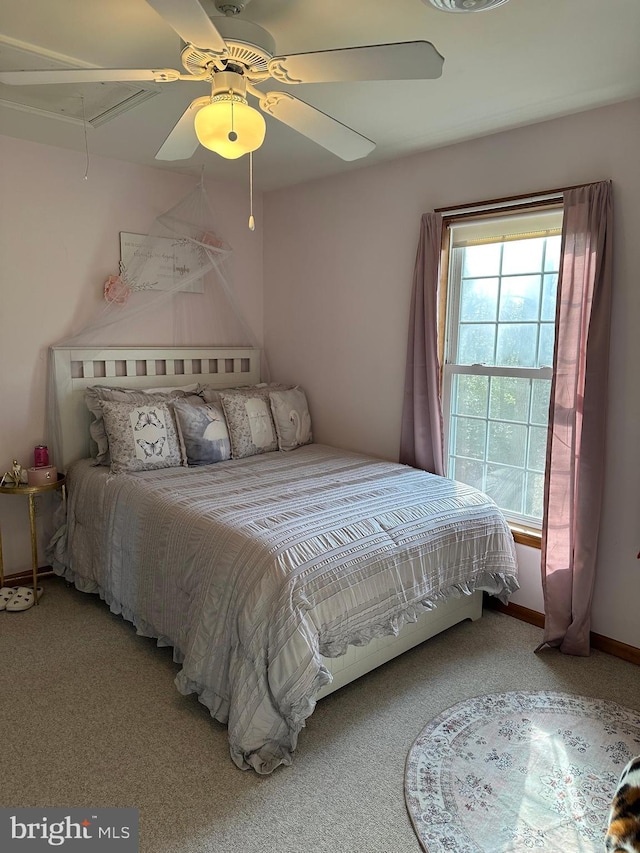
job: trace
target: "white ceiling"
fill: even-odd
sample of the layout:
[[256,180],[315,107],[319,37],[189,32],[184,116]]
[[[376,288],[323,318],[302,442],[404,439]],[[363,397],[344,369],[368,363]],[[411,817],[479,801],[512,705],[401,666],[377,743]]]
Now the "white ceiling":
[[[346,163],[274,119],[267,117],[267,139],[254,158],[255,186],[267,190],[458,141],[640,96],[640,0],[513,0],[495,9],[474,14],[446,14],[419,0],[253,0],[242,15],[266,28],[274,36],[278,54],[420,39],[431,41],[445,58],[442,78],[433,81],[334,83],[292,86],[291,92],[376,142],[376,150],[364,160]],[[101,67],[180,68],[180,38],[144,0],[0,0],[0,69],[15,68],[15,45]],[[206,174],[220,180],[247,182],[247,158],[230,162],[200,147],[191,160],[164,164],[153,156],[190,100],[209,91],[205,83],[176,82],[157,86],[160,93],[104,124],[87,130],[89,153],[194,174],[204,166]],[[85,144],[83,123],[6,105],[7,86],[0,87],[0,133],[83,151]],[[48,86],[44,97],[60,97],[66,87]],[[211,0],[201,0],[209,14],[218,14]],[[288,88],[271,82],[268,88]],[[37,67],[54,67],[41,60]]]

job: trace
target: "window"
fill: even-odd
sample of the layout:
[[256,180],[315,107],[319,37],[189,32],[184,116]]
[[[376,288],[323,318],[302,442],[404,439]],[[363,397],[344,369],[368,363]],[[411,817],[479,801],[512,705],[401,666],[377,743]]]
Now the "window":
[[553,360],[556,292],[560,258],[562,210],[555,210],[450,224],[449,270],[443,380],[443,403],[447,475],[488,493],[513,523],[540,529],[542,520],[548,412]]

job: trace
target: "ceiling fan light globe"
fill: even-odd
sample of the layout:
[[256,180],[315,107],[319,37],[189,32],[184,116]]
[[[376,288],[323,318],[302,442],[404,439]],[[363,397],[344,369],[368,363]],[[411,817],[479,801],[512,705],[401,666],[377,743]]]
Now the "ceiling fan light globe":
[[199,110],[195,117],[194,123],[196,135],[200,144],[227,159],[237,159],[245,154],[256,150],[263,144],[266,132],[266,125],[263,115],[247,104],[237,101],[218,101],[210,104]]

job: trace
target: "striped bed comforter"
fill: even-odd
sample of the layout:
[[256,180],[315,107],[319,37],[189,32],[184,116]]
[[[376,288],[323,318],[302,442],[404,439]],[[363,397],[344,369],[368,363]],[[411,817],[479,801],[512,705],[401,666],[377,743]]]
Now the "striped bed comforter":
[[84,591],[99,593],[114,611],[134,623],[139,633],[171,646],[182,667],[175,681],[182,694],[196,692],[215,718],[228,726],[231,755],[237,766],[267,773],[291,760],[299,731],[314,708],[317,691],[331,678],[320,658],[342,655],[349,644],[363,644],[376,635],[391,634],[439,599],[483,589],[505,600],[518,586],[513,540],[503,517],[490,498],[473,488],[411,468],[319,445],[310,445],[288,453],[271,453],[194,469],[178,468],[115,476],[83,459],[68,471],[67,537],[61,536],[54,568]]

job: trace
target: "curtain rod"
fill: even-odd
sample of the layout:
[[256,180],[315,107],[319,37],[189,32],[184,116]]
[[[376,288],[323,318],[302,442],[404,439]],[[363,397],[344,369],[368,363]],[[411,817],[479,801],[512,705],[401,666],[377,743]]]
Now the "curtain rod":
[[596,181],[585,184],[575,185],[511,196],[458,205],[435,208],[434,213],[440,213],[445,217],[450,218],[463,215],[467,213],[471,213],[475,210],[488,210],[492,212],[500,212],[514,206],[519,201],[530,199],[530,206],[540,206],[561,199],[563,192],[603,182]]

